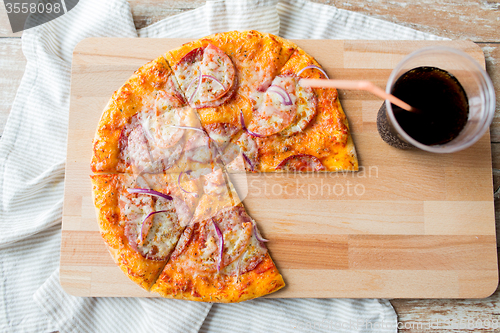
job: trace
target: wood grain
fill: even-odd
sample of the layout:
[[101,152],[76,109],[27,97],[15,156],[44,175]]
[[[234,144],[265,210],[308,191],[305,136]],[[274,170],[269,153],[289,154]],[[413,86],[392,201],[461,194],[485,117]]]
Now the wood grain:
[[171,16],[197,8],[205,4],[205,0],[172,0],[168,1],[154,0],[129,0],[136,28],[139,29],[148,26],[165,18]]
[[[358,173],[301,174],[295,175],[257,174],[248,176],[249,192],[243,203],[257,221],[265,237],[270,238],[269,249],[288,284],[286,288],[270,297],[485,297],[495,290],[497,283],[496,254],[490,142],[488,133],[474,147],[458,153],[437,155],[419,151],[405,151],[394,149],[382,142],[376,130],[375,115],[382,101],[364,92],[341,91],[340,96],[352,124],[351,128],[362,168]],[[92,137],[102,109],[110,96],[139,66],[158,56],[158,50],[169,50],[185,41],[170,39],[142,40],[138,39],[87,39],[75,48],[72,72],[72,81],[61,255],[61,282],[68,291],[76,295],[107,296],[141,295],[134,284],[120,280],[121,289],[104,287],[113,282],[104,272],[117,276],[120,271],[113,263],[100,238],[90,196],[89,165]],[[408,53],[427,45],[447,44],[464,50],[484,64],[483,52],[475,44],[463,41],[447,42],[414,42],[326,41],[300,40],[298,44],[322,63],[329,74],[351,79],[362,75],[382,85],[393,66]],[[72,279],[81,271],[86,272],[83,278]],[[332,279],[342,281],[342,285],[330,283]]]
[[426,0],[415,2],[405,0],[383,1],[375,1],[353,0],[347,2],[339,0],[312,0],[316,2],[332,5],[338,8],[353,11],[402,25],[415,29],[451,39],[464,39],[485,42],[500,42],[500,37],[498,33],[500,26],[498,19],[500,12],[500,5],[498,1],[490,0],[470,0],[458,1],[446,0],[437,2],[432,0]]
[[[498,27],[498,1],[480,0],[473,2],[473,11],[465,4],[471,1],[446,0],[437,2],[427,1],[424,7],[417,11],[411,11],[407,9],[421,4],[406,0],[379,2],[356,0],[347,2],[338,0],[314,0],[322,3],[334,5],[339,8],[356,11],[427,32],[455,39],[474,39],[479,43],[486,55],[486,61],[488,72],[492,78],[497,94],[497,113],[500,108],[498,103],[500,82],[499,68],[500,54],[497,43],[481,43],[491,41],[491,27]],[[500,321],[498,309],[500,305],[500,293],[496,292],[493,296],[483,300],[448,300],[444,299],[428,300],[415,299],[411,300],[393,300],[392,302],[399,316],[404,332],[420,332],[425,331],[414,324],[429,323],[438,319],[442,322],[464,319],[496,319]],[[135,22],[137,27],[143,27],[158,20],[160,15],[156,14],[167,6],[171,6],[172,11],[185,11],[195,6],[189,5],[196,1],[158,0],[130,0]],[[493,171],[493,176],[497,193],[500,185],[500,149],[498,144],[492,143],[492,156],[497,165]],[[3,0],[0,0],[0,37],[13,36],[10,29],[3,4]],[[3,102],[12,104],[16,90],[7,78],[0,87],[0,91],[7,92],[2,98]],[[83,280],[90,279],[91,271],[83,271],[73,270],[74,281],[79,277]],[[491,140],[499,143],[498,125],[496,120],[491,129]],[[0,54],[0,65],[9,61],[19,55],[15,53]],[[439,20],[436,14],[443,10],[451,11],[452,20]],[[497,227],[500,227],[500,194],[496,193]],[[470,24],[484,17],[483,12],[487,13],[496,12],[496,17],[489,15],[483,24]],[[456,328],[453,332],[471,332],[471,330]],[[114,278],[116,282],[121,277],[126,279],[120,271]],[[24,66],[10,69],[24,72]],[[2,109],[0,117],[6,118],[5,112],[10,111]],[[500,38],[498,32],[493,40],[498,42]],[[476,331],[491,332],[491,328]],[[0,136],[3,130],[3,126],[0,122]],[[497,68],[493,73],[489,68]],[[9,77],[2,74],[3,79]],[[409,325],[404,329],[404,323]],[[143,7],[136,10],[136,6]],[[117,282],[116,288],[120,287]]]
[[[341,9],[349,10],[395,23],[415,29],[452,39],[464,39],[485,42],[500,42],[498,31],[500,23],[497,19],[500,11],[500,6],[498,2],[491,0],[472,0],[460,1],[446,0],[437,2],[430,0],[415,2],[406,0],[382,1],[374,1],[354,0],[349,2],[337,0],[312,0],[316,2],[331,5]],[[198,7],[205,3],[201,0],[188,1],[184,0],[172,0],[168,1],[150,0],[129,0],[134,17],[134,21],[138,29],[156,22],[163,18]]]

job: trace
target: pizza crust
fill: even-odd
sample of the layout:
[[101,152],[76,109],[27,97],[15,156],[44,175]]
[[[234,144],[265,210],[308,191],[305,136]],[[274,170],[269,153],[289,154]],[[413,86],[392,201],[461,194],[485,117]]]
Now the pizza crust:
[[100,232],[114,261],[120,268],[131,280],[148,291],[158,278],[167,262],[167,260],[153,260],[145,258],[131,247],[127,238],[124,233],[124,229],[119,224],[120,214],[118,206],[119,190],[121,186],[118,175],[93,175],[91,177],[93,188],[93,198],[96,209]]
[[195,277],[185,273],[178,267],[179,263],[176,261],[169,262],[156,282],[150,290],[157,293],[163,297],[169,298],[208,302],[227,303],[241,302],[266,295],[274,292],[286,286],[283,279],[268,253],[264,259],[252,270],[237,276],[232,276],[226,277],[215,275],[199,275]]

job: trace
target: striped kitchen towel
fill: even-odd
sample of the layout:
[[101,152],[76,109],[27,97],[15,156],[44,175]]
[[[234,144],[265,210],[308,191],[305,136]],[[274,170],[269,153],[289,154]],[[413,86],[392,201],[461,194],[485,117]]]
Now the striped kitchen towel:
[[[208,1],[203,7],[160,21],[137,32],[127,0],[81,0],[75,8],[59,18],[24,32],[22,44],[27,66],[0,143],[0,224],[2,228],[0,235],[0,298],[0,332],[199,332],[292,332],[303,331],[326,332],[396,332],[396,315],[389,301],[372,299],[357,300],[341,299],[259,299],[237,304],[213,304],[161,299],[121,298],[82,298],[66,295],[59,283],[58,274],[61,222],[72,50],[78,42],[87,37],[181,37],[198,38],[212,33],[236,29],[255,29],[289,38],[386,39],[437,39],[438,37],[348,11],[303,0],[258,0]],[[314,25],[309,21],[314,16]]]

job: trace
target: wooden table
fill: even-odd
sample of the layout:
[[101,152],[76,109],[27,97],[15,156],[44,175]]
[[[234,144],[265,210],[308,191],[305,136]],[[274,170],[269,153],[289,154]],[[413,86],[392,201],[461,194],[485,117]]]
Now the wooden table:
[[[443,0],[437,3],[431,0],[424,0],[417,3],[410,0],[377,1],[352,0],[348,1],[332,0],[313,0],[341,8],[365,14],[426,32],[454,39],[472,40],[478,44],[485,53],[488,72],[493,81],[497,97],[497,112],[490,130],[491,138],[497,226],[497,235],[500,224],[500,159],[500,2],[492,0]],[[449,331],[458,332],[474,331],[489,332],[494,330],[485,328],[472,330],[467,328],[467,321],[490,320],[500,321],[500,290],[488,298],[479,300],[456,300],[434,299],[428,300],[408,299],[391,300],[398,314],[400,331],[416,332],[429,331],[426,327],[431,323],[435,328],[437,322],[450,324]],[[12,34],[2,0],[0,0],[0,136],[2,133],[26,64],[21,48],[20,33]],[[201,6],[206,2],[202,0],[130,0],[136,28],[141,28],[169,16]],[[452,328],[451,321],[457,325]]]

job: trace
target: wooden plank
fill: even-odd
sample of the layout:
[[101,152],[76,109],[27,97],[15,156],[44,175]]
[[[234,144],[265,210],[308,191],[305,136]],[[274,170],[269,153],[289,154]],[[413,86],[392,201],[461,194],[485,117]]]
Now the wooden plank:
[[[498,2],[491,0],[468,0],[464,1],[446,0],[437,2],[430,0],[416,2],[408,0],[397,0],[388,2],[356,0],[347,2],[338,0],[313,0],[313,2],[321,3],[356,12],[395,23],[422,31],[453,39],[463,39],[486,42],[500,42],[498,31],[499,27],[498,14],[499,6]],[[166,17],[198,7],[205,3],[201,0],[190,1],[184,0],[172,0],[168,1],[150,0],[129,0],[132,10],[136,27],[141,28],[156,22]]]
[[0,38],[0,73],[2,73],[0,76],[0,137],[2,134],[10,111],[26,65],[26,61],[22,51],[20,38]]
[[[361,13],[380,18],[424,31],[452,38],[458,38],[471,39],[479,41],[488,41],[492,32],[498,31],[498,19],[494,16],[482,15],[494,11],[498,12],[498,2],[489,0],[460,2],[447,0],[438,2],[429,1],[416,3],[406,0],[401,0],[386,2],[368,2],[357,0],[348,2],[338,1],[320,0],[320,2],[332,4],[339,8],[357,11]],[[499,319],[498,309],[500,296],[498,292],[486,300],[396,300],[392,301],[403,324],[409,324],[403,331],[414,332],[422,332],[413,324],[424,323],[430,323],[439,319],[443,322],[457,319],[472,320]],[[193,1],[142,1],[131,1],[132,9],[137,14],[134,18],[137,27],[142,27],[158,21],[162,16],[157,14],[159,6],[167,6],[172,5],[172,12],[165,8],[163,15],[167,16],[187,9]],[[488,71],[493,80],[497,94],[497,111],[499,98],[500,76],[497,69],[493,76],[490,68],[498,63],[499,55],[498,44],[487,44],[482,48],[487,57],[487,65]],[[0,36],[12,36],[2,1],[0,8]],[[496,119],[491,131],[492,141],[499,142],[500,135],[496,125],[498,121]],[[453,18],[439,21],[435,18],[440,11]],[[496,175],[500,172],[494,170],[495,190],[500,184]],[[145,7],[135,9],[134,3],[146,3],[150,4]],[[494,144],[492,153],[494,160],[499,156]],[[9,99],[2,96],[2,101],[13,101],[15,90]],[[4,91],[11,86],[0,85],[0,90]],[[84,276],[83,272],[76,272],[74,276]],[[407,10],[416,6],[422,6],[417,10]],[[466,329],[460,330],[458,326],[454,331],[472,331]],[[119,271],[116,280],[124,276]],[[498,42],[499,34],[493,35]],[[477,331],[492,331],[491,328]],[[496,212],[497,219],[499,219],[500,212]],[[4,127],[0,125],[0,135]],[[331,284],[339,284],[335,279]],[[4,62],[4,58],[0,58],[0,63]],[[477,24],[481,19],[483,24]],[[400,288],[405,291],[405,285]],[[149,14],[153,19],[148,18]]]
[[[494,294],[486,299],[476,300],[459,299],[455,300],[446,299],[424,300],[420,299],[406,300],[390,300],[398,315],[398,321],[401,322],[400,326],[402,332],[408,332],[415,333],[436,331],[437,332],[498,332],[498,324],[500,321],[500,314],[498,310],[500,307],[500,292],[498,289]],[[491,325],[492,321],[497,323],[496,329],[493,329]],[[490,323],[488,328],[487,321]],[[467,326],[469,322],[471,326]]]
[[4,4],[4,0],[0,0],[0,37],[20,37],[22,34],[22,32],[14,33],[12,31],[9,20],[7,15],[6,8]]
[[414,1],[405,0],[383,1],[373,1],[355,0],[351,1],[335,0],[311,0],[317,2],[332,5],[338,8],[353,11],[418,30],[453,39],[463,39],[481,42],[500,42],[500,37],[498,33],[500,26],[498,19],[500,6],[498,2],[493,0],[466,0],[462,1],[446,0],[437,2],[432,0]]
[[139,29],[150,25],[168,17],[197,8],[205,4],[205,0],[171,0],[167,1],[153,0],[128,0],[130,4],[133,17],[136,28]]
[[[441,1],[437,3],[431,0],[416,3],[409,0],[399,0],[388,2],[369,2],[358,0],[348,2],[337,0],[312,0],[316,2],[332,5],[338,8],[357,12],[419,30],[454,39],[466,39],[485,42],[499,42],[497,17],[499,6],[497,2],[490,0],[471,0],[460,2],[453,0]],[[142,28],[167,17],[199,7],[204,4],[204,0],[171,0],[167,1],[151,0],[129,0],[136,28]],[[3,0],[0,0],[0,37],[21,36],[21,32],[13,34],[10,27]]]
[[[357,173],[280,175],[272,174],[248,175],[249,193],[244,202],[249,212],[257,221],[265,237],[270,238],[269,249],[289,285],[274,297],[482,297],[492,294],[497,282],[496,255],[490,143],[488,133],[473,148],[454,154],[431,154],[420,151],[405,151],[394,149],[382,142],[376,130],[375,116],[381,101],[366,93],[341,92],[341,98],[350,119],[354,119],[351,128],[363,170]],[[157,56],[158,50],[172,49],[184,40],[90,39],[79,45],[74,53],[65,192],[61,270],[74,274],[80,264],[91,268],[91,273],[114,269],[119,272],[100,241],[90,197],[89,176],[90,142],[102,109],[110,96],[140,65]],[[408,53],[425,45],[446,44],[463,49],[484,64],[481,49],[469,42],[419,42],[313,41],[297,41],[301,47],[315,56],[328,72],[347,78],[363,77],[383,84],[395,64]],[[76,293],[94,296],[111,296],[107,278],[96,273],[88,282],[64,277]],[[344,283],[342,287],[325,284],[332,276]],[[124,286],[115,296],[126,296],[128,288]],[[415,281],[417,270],[419,277],[428,276],[428,281]],[[351,281],[366,281],[362,289]],[[92,289],[76,291],[79,287]],[[328,61],[333,53],[335,61]],[[378,56],[389,52],[390,56]]]

